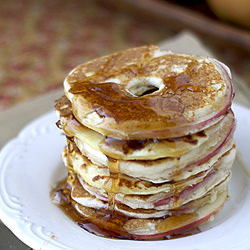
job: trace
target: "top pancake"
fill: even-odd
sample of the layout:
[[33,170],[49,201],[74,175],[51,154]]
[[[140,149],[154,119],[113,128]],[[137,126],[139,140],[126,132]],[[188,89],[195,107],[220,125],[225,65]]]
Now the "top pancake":
[[106,136],[125,139],[168,138],[190,134],[208,127],[218,121],[224,115],[231,104],[232,92],[231,81],[225,68],[216,60],[195,56],[179,54],[174,54],[170,52],[160,52],[158,46],[150,45],[126,50],[102,57],[81,65],[72,71],[64,81],[65,92],[72,104],[72,109],[76,119],[84,125]]

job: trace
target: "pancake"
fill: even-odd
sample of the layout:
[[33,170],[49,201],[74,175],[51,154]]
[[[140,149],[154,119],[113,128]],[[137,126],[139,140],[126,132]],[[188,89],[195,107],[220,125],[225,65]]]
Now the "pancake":
[[[115,210],[120,214],[115,217],[117,218],[101,219],[106,216],[106,212],[97,208],[90,208],[76,202],[74,205],[78,212],[100,226],[108,230],[113,229],[125,235],[128,233],[133,235],[136,238],[145,239],[149,237],[146,236],[152,236],[150,238],[158,238],[164,236],[158,234],[171,234],[181,229],[185,226],[187,230],[190,227],[197,226],[202,223],[214,217],[212,216],[219,211],[224,203],[227,196],[227,187],[229,179],[225,180],[227,181],[221,183],[203,197],[189,203],[177,210],[160,211],[137,209],[134,210],[120,204],[116,204]],[[166,215],[159,218],[155,216],[161,212]]]
[[225,65],[214,59],[210,58],[160,51],[157,45],[149,45],[122,51],[96,59],[78,66],[69,73],[64,82],[65,95],[58,100],[55,106],[59,119],[57,126],[63,130],[67,143],[62,155],[64,163],[68,171],[68,178],[56,188],[52,196],[55,200],[77,224],[88,231],[104,237],[139,240],[166,239],[179,235],[184,236],[187,229],[197,233],[196,227],[205,222],[213,219],[215,214],[222,209],[228,194],[228,184],[231,178],[231,169],[236,151],[233,136],[235,129],[235,118],[231,108],[233,90],[230,71]]
[[[178,157],[173,157],[161,158],[154,160],[134,160],[130,161],[126,160],[119,160],[119,171],[127,175],[146,180],[149,180],[155,183],[159,183],[167,181],[183,179],[184,175],[187,178],[192,175],[209,168],[215,161],[233,145],[234,118],[230,116],[230,119],[225,119],[225,125],[218,132],[213,134],[213,138],[214,140],[208,141],[199,147],[190,152]],[[104,167],[108,167],[110,158],[101,152],[92,148],[88,144],[84,144],[76,138],[74,140],[82,154],[87,156],[93,163]]]
[[[167,183],[158,189],[158,193],[150,193],[151,191],[155,192],[154,185],[147,183],[138,195],[131,193],[138,191],[128,182],[125,183],[127,184],[126,192],[124,192],[125,187],[120,187],[116,188],[115,202],[122,203],[134,209],[140,208],[149,209],[153,208],[158,210],[167,209],[174,209],[200,197],[211,190],[217,185],[230,177],[230,169],[235,153],[235,148],[232,149],[223,155],[213,167],[208,171],[201,172],[200,174],[196,175],[189,179],[185,179],[181,181],[173,183]],[[108,193],[114,191],[109,189],[109,184],[107,190],[107,184],[109,181],[109,174],[103,175],[102,182],[97,185],[89,180],[83,173],[79,174],[79,172],[75,171],[78,175],[79,180],[84,189],[99,200],[106,202],[108,201]],[[121,184],[123,180],[119,177]],[[98,170],[98,177],[100,172]]]
[[166,138],[177,137],[195,133],[212,125],[221,119],[231,105],[232,93],[232,86],[228,69],[216,60],[207,58],[168,52],[162,53],[156,45],[147,46],[130,49],[99,58],[79,66],[68,75],[64,82],[65,93],[72,104],[73,114],[80,123],[106,136],[123,139],[138,140],[152,138]]
[[195,213],[185,213],[178,216],[170,216],[165,219],[153,220],[155,221],[150,220],[136,219],[130,220],[124,225],[124,229],[136,239],[155,239],[153,238],[159,239],[164,236],[169,235],[176,234],[179,232],[184,232],[191,228],[196,227],[210,219],[214,219],[214,215],[220,211],[224,204],[226,200],[227,196],[227,192],[222,192],[217,195],[215,202],[206,204],[207,205],[202,206],[195,211]]
[[[189,212],[193,212],[202,205],[206,204],[206,203],[214,201],[215,197],[214,197],[217,192],[223,189],[225,192],[227,186],[230,179],[230,173],[229,176],[215,186],[213,190],[209,190],[199,198],[182,205],[176,210],[173,208],[166,209],[166,208],[161,209],[149,208],[132,208],[128,206],[120,201],[115,203],[114,210],[123,214],[128,217],[137,218],[157,218],[162,217],[166,215],[173,214],[179,214],[185,212],[185,213]],[[103,209],[108,210],[109,207],[108,200],[104,201],[97,198],[84,189],[78,179],[76,177],[73,183],[72,191],[71,195],[73,200],[82,206],[89,207],[96,209]]]
[[[94,150],[100,151],[104,154],[117,159],[130,160],[151,160],[168,157],[179,157],[199,147],[204,143],[208,142],[214,142],[223,131],[226,123],[233,123],[232,112],[219,122],[205,130],[186,136],[174,138],[170,138],[161,140],[160,139],[136,140],[121,140],[109,137],[105,137],[98,133],[80,124],[75,118],[72,112],[71,104],[67,98],[64,96],[57,101],[56,108],[60,117],[60,125],[67,135],[75,138],[78,145],[83,149],[86,145]],[[103,158],[103,156],[98,156],[98,158]],[[205,146],[209,147],[208,143]]]
[[[149,161],[144,161],[151,157],[145,156],[144,160],[138,161],[128,161],[126,155],[124,160],[119,159],[119,171],[127,175],[140,178],[145,180],[149,180],[157,183],[172,180],[180,180],[185,176],[186,178],[201,171],[209,168],[216,160],[219,157],[229,149],[233,144],[232,139],[234,128],[234,116],[230,111],[219,123],[204,131],[207,139],[202,143],[197,139],[199,146],[190,151],[185,154],[179,155],[176,157],[170,157]],[[78,137],[85,138],[81,140],[76,137],[73,137],[82,154],[87,156],[93,163],[108,167],[109,162],[109,158],[100,148],[101,141],[103,140],[102,136],[86,128],[87,132]],[[168,151],[168,146],[164,146],[165,142],[161,143],[162,139],[148,144],[148,148],[156,148],[155,152],[162,150],[163,151]],[[82,128],[83,126],[73,120],[72,124],[67,126],[63,125],[62,127],[68,136],[74,136],[74,134],[68,132],[73,127],[78,127]],[[140,156],[139,159],[144,156],[145,149],[134,149],[131,154],[136,154]],[[65,111],[61,108],[65,107],[64,101],[57,102],[57,109],[61,110],[61,119]],[[96,142],[95,142],[96,134],[102,138]],[[71,114],[67,107],[66,109],[66,114]],[[178,145],[187,143],[182,140]],[[173,138],[177,140],[178,142],[178,138]]]

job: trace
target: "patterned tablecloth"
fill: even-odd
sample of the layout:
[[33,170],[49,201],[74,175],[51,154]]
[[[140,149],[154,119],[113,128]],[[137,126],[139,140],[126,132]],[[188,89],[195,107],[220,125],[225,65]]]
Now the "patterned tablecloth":
[[69,70],[89,59],[125,48],[150,43],[155,43],[168,36],[173,33],[149,23],[141,21],[135,18],[119,13],[114,10],[93,1],[42,0],[44,1],[34,0],[8,1],[0,0],[0,7],[0,83],[0,110],[1,110],[28,99],[61,87],[63,79]]
[[[95,57],[126,48],[151,43],[157,43],[162,40],[172,36],[176,32],[170,27],[163,27],[158,24],[148,22],[131,15],[119,12],[95,1],[88,1],[76,0],[72,1],[62,0],[45,0],[41,1],[37,0],[24,0],[16,1],[12,0],[8,1],[0,0],[0,104],[0,111],[19,103],[42,94],[52,91],[61,87],[63,79],[68,72],[77,65]],[[236,70],[244,76],[250,78],[249,67],[250,69],[250,61],[243,64],[240,60],[230,60],[235,62]],[[231,57],[230,52],[225,52],[224,57]],[[218,54],[218,58],[223,56]]]

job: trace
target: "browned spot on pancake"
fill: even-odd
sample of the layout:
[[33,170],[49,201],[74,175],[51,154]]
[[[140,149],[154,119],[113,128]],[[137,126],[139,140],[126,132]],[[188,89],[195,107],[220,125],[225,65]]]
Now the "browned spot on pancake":
[[81,204],[77,203],[78,208],[81,212],[82,214],[88,218],[89,217],[91,217],[95,215],[96,211],[95,209],[80,205]]
[[96,176],[92,178],[92,181],[96,182],[94,181],[100,181],[98,180],[107,178],[107,176],[103,176],[97,175]]
[[193,139],[193,135],[186,135],[188,136],[178,137],[166,139],[166,141],[175,143],[176,142],[181,141],[189,143],[195,145],[199,142],[198,141],[197,139]]
[[152,224],[152,220],[148,219],[132,219],[128,220],[125,224],[124,227],[127,231],[134,230],[142,228],[146,228],[150,225],[148,224]]
[[204,130],[201,131],[196,134],[200,137],[206,137],[207,136]]
[[191,144],[195,145],[199,142],[198,141],[197,139],[193,139],[192,135],[188,135],[184,137],[183,140],[185,142],[187,142]]
[[60,129],[62,129],[61,121],[59,120],[56,122],[56,126]]
[[74,181],[72,185],[72,189],[71,196],[76,198],[81,197],[87,197],[95,199],[95,196],[92,195],[85,190],[82,186],[78,179],[79,178],[74,178]]
[[125,154],[131,153],[130,152],[135,150],[139,150],[145,147],[149,140],[121,140],[114,138],[110,137],[106,137],[104,141],[104,144],[110,147],[117,149],[121,151]]
[[65,95],[60,98],[61,99],[56,100],[55,109],[59,112],[60,116],[65,117],[66,117],[70,116],[72,112],[71,107],[71,103],[67,98]]

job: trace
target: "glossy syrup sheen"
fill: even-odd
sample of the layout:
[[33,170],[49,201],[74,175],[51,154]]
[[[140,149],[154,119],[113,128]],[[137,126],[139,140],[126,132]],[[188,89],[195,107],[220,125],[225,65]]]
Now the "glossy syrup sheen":
[[113,213],[115,204],[115,197],[119,190],[119,185],[120,179],[119,175],[120,171],[119,164],[119,160],[110,157],[106,157],[108,158],[108,165],[110,177],[105,184],[106,187],[108,184],[107,190],[111,190],[112,191],[108,192],[108,199],[109,209],[111,213]]
[[[162,79],[164,86],[160,91],[150,92],[142,96],[134,96],[125,88],[129,80],[136,78],[153,76],[150,71],[155,61],[160,59],[147,56],[141,61],[131,65],[126,65],[119,69],[113,70],[109,65],[113,58],[111,55],[110,59],[92,75],[81,80],[70,82],[71,87],[69,92],[76,95],[80,95],[90,107],[96,111],[100,117],[113,117],[117,122],[131,120],[146,121],[151,121],[164,120],[165,126],[172,127],[180,123],[186,123],[187,121],[183,114],[186,109],[191,110],[202,107],[208,104],[203,100],[208,96],[212,100],[216,92],[214,88],[210,86],[211,79],[208,73],[212,74],[214,79],[218,80],[222,80],[218,72],[208,72],[204,69],[197,69],[201,64],[191,58],[185,70],[181,73],[165,72],[160,71],[156,76]],[[108,80],[120,76],[125,79],[124,83],[118,84]],[[173,54],[168,56],[172,58]]]
[[[139,150],[145,148],[148,144],[153,143],[153,144],[162,143],[167,143],[169,147],[170,146],[175,147],[177,141],[178,142],[185,142],[190,144],[195,145],[198,143],[198,139],[194,139],[192,135],[187,135],[187,136],[171,138],[167,139],[160,139],[162,140],[156,139],[135,140],[123,140],[115,138],[110,137],[106,137],[100,144],[100,149],[104,154],[106,150],[103,150],[104,145],[120,151],[124,153],[125,154],[127,154],[136,150]],[[205,137],[206,135],[204,131],[202,131],[196,134],[196,135],[200,137]]]
[[[99,236],[109,238],[118,239],[141,240],[140,238],[135,235],[129,234],[123,227],[126,222],[131,218],[125,216],[111,209],[106,210],[100,209],[95,210],[94,214],[88,218],[78,213],[74,206],[75,203],[70,197],[71,188],[67,180],[62,180],[64,181],[59,182],[56,188],[53,189],[51,193],[51,198],[56,205],[68,216],[76,223],[82,228],[86,230],[91,233],[95,234]],[[187,221],[196,217],[196,213],[190,213],[179,216],[175,216],[169,217],[167,221],[163,222],[158,225],[158,229],[162,230],[166,230],[172,226],[177,224],[182,225],[186,219]],[[167,240],[177,238],[184,237],[195,234],[201,232],[197,227],[193,227],[195,228],[186,229],[181,232],[175,234],[160,236],[152,240]]]
[[[165,145],[172,148],[176,148],[177,146],[176,142],[183,142],[195,145],[198,143],[198,139],[197,139],[192,135],[186,135],[188,136],[174,137],[166,139],[159,139],[155,138],[136,140],[124,140],[111,137],[107,135],[99,144],[99,149],[102,153],[107,154],[115,158],[117,154],[112,154],[110,150],[116,150],[125,154],[129,154],[136,150],[140,150],[148,146],[148,144],[162,144],[160,145],[167,144]],[[71,118],[67,118],[70,120],[70,124],[74,124],[72,130],[71,126],[62,127],[60,120],[57,122],[57,126],[63,129],[69,135],[74,135],[74,126],[83,126],[78,123],[72,112],[71,104],[67,98],[64,96],[58,100],[57,106],[57,110],[60,112],[60,116],[64,117],[64,114],[66,114]],[[205,131],[201,131],[194,134],[197,137],[206,137]],[[61,113],[62,108],[65,112]]]

